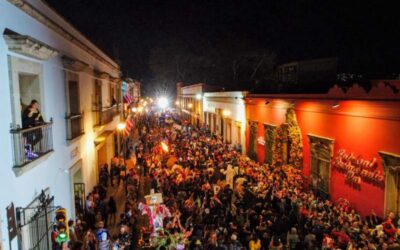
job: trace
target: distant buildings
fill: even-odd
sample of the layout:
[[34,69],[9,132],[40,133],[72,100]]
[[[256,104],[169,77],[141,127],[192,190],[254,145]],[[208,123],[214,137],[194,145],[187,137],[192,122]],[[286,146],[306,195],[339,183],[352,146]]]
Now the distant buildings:
[[346,198],[363,215],[368,215],[373,208],[376,213],[382,216],[390,211],[400,212],[400,202],[390,197],[396,197],[400,194],[398,189],[400,168],[400,144],[397,139],[400,135],[400,93],[393,91],[392,86],[381,83],[367,92],[362,87],[355,85],[345,92],[337,86],[333,88],[326,94],[249,94],[246,98],[246,115],[249,127],[246,131],[247,154],[256,160],[270,164],[291,164],[301,169],[311,188],[315,190],[321,195],[335,201],[341,198]]
[[[341,198],[347,199],[363,215],[369,214],[372,208],[379,216],[387,215],[389,211],[400,212],[400,202],[395,197],[400,197],[400,144],[398,140],[400,136],[400,82],[392,80],[372,81],[372,88],[368,91],[356,84],[345,90],[335,85],[327,94],[282,94],[250,93],[238,91],[230,92],[210,92],[202,91],[202,113],[197,113],[197,117],[204,117],[198,123],[207,125],[213,133],[219,135],[227,143],[241,143],[245,154],[258,161],[275,165],[289,164],[301,169],[310,188],[323,197],[336,201]],[[195,96],[201,92],[195,85],[185,87],[192,90],[191,96]],[[188,106],[185,104],[181,109]]]
[[241,145],[242,152],[246,152],[246,147],[244,133],[246,128],[245,99],[247,92],[237,91],[225,91],[223,92],[208,92],[204,93],[203,102],[203,109],[204,123],[213,133],[221,136],[226,143],[230,143],[236,145]]
[[179,105],[179,110],[183,119],[187,120],[189,123],[198,125],[203,124],[204,120],[203,111],[203,96],[204,92],[215,91],[222,88],[221,87],[208,85],[203,83],[200,83],[192,85],[186,85],[183,83],[177,83],[177,91],[176,104]]
[[325,82],[334,82],[336,78],[337,70],[337,58],[325,58],[321,59],[307,60],[291,62],[280,65],[277,67],[278,81],[283,83],[292,84],[311,84]]
[[[12,202],[17,208],[17,237],[13,238],[12,249],[31,249],[36,245],[38,249],[47,249],[49,226],[54,218],[52,206],[61,206],[67,209],[69,218],[73,218],[84,205],[86,196],[97,183],[100,165],[108,162],[116,154],[116,126],[120,119],[121,104],[120,69],[118,65],[42,1],[26,0],[14,1],[0,1],[0,29],[3,33],[0,42],[0,97],[1,112],[0,135],[2,139],[0,155],[2,160],[0,199],[0,239],[4,239],[0,244],[0,249],[8,249],[9,233],[5,210]],[[22,115],[33,99],[38,101],[40,110],[45,123],[31,128],[23,128]],[[41,202],[38,198],[42,189],[49,198],[54,196],[54,200],[47,200],[48,209],[37,208]],[[36,217],[34,211],[42,215]]]

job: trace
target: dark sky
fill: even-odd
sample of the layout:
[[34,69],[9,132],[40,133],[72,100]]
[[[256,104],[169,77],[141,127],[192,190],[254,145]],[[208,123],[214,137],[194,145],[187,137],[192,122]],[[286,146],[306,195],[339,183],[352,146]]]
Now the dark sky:
[[369,73],[381,73],[400,72],[400,44],[398,39],[400,30],[400,20],[397,7],[391,6],[385,1],[340,1],[312,0],[296,1],[292,0],[256,1],[249,0],[209,1],[146,0],[140,1],[126,0],[45,0],[104,51],[113,58],[119,58],[125,75],[144,80],[153,77],[147,63],[151,49],[164,44],[176,38],[194,41],[198,39],[206,40],[212,46],[225,38],[253,40],[277,53],[277,62],[335,56],[339,58],[339,71]]

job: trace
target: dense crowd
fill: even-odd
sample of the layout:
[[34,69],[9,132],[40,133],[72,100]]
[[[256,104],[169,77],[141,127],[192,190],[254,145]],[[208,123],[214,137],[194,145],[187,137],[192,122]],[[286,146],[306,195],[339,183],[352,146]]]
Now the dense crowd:
[[[181,130],[170,127],[152,128],[142,141],[146,144],[150,143],[151,152],[138,162],[148,169],[152,182],[152,187],[163,194],[165,204],[170,208],[172,216],[165,219],[165,230],[174,233],[185,233],[188,239],[187,248],[192,249],[366,249],[395,249],[400,248],[397,236],[397,230],[400,226],[399,216],[392,213],[385,219],[380,218],[373,212],[363,219],[347,202],[341,201],[335,203],[321,198],[307,188],[308,184],[304,180],[300,171],[289,166],[272,166],[255,162],[236,152],[232,146],[224,143],[220,137],[211,134],[205,127],[197,128],[190,126],[183,126]],[[160,146],[161,141],[167,142],[170,148],[166,153]]]
[[[140,177],[156,192],[163,194],[163,201],[171,214],[164,219],[164,232],[158,232],[159,237],[166,235],[183,235],[178,242],[169,240],[158,249],[248,249],[252,250],[271,249],[400,249],[398,234],[400,226],[400,216],[392,213],[386,218],[379,218],[372,210],[370,215],[363,218],[345,201],[332,202],[324,199],[308,188],[308,184],[303,178],[301,171],[290,166],[274,166],[253,161],[237,152],[233,146],[223,142],[219,136],[211,134],[207,127],[197,128],[188,124],[178,128],[165,124],[157,126],[157,121],[152,115],[138,120],[140,142],[135,148],[131,148],[137,159],[136,164],[128,168],[126,162],[112,161],[110,170],[105,166],[101,184],[87,196],[85,219],[77,221],[74,231],[78,241],[82,242],[85,249],[127,249],[137,249],[145,246],[143,239],[139,240],[138,221],[139,216],[137,190]],[[117,184],[121,175],[116,173],[125,167],[127,173],[124,177],[127,194],[125,210],[119,217],[120,233],[102,238],[102,233],[108,225],[115,225],[115,202],[111,197],[107,198],[104,190],[108,183]],[[169,146],[167,150],[161,147],[161,142]],[[86,231],[82,228],[83,220],[86,224]]]

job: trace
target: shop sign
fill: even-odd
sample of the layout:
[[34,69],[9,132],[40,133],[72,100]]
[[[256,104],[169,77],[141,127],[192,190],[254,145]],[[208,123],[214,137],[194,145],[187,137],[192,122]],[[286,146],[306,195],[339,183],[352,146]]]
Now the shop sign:
[[258,136],[257,142],[258,144],[264,146],[266,143],[265,139],[261,136],[259,138]]
[[384,183],[384,177],[381,171],[376,170],[377,166],[377,158],[370,160],[363,159],[360,155],[356,156],[355,154],[346,152],[344,149],[340,149],[337,153],[337,156],[333,159],[332,166],[338,171],[344,174],[346,183],[354,186],[358,188],[360,187],[361,182],[365,182],[371,184],[382,187]]

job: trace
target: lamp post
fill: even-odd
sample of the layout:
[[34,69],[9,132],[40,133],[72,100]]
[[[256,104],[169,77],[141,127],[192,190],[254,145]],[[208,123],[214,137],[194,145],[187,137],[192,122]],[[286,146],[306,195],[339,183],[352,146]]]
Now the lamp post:
[[[125,123],[120,123],[117,125],[118,133],[118,161],[121,154],[121,134],[124,129],[125,129],[126,125]],[[122,154],[124,165],[124,185],[125,195],[127,191],[127,178],[126,174],[127,174],[126,168],[125,155],[125,144],[126,144],[123,140],[122,149]]]

